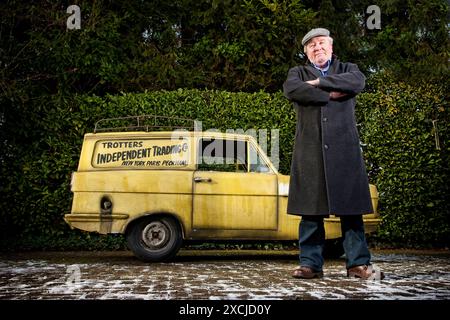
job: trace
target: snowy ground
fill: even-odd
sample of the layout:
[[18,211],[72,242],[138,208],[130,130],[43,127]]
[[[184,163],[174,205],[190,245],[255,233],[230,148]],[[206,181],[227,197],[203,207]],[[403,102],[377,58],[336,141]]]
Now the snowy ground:
[[194,252],[182,251],[174,262],[166,263],[143,263],[134,258],[130,252],[60,252],[0,254],[0,300],[59,299],[122,299],[168,300],[181,299],[204,300],[263,300],[318,299],[333,300],[337,299],[380,300],[450,300],[450,253],[441,251],[437,252],[409,251],[373,251],[373,263],[386,273],[386,278],[381,281],[362,281],[346,278],[343,258],[326,261],[323,279],[311,280],[300,280],[290,277],[291,272],[298,264],[296,254],[291,252],[287,254],[245,254],[238,252],[224,257],[222,253],[212,252]]

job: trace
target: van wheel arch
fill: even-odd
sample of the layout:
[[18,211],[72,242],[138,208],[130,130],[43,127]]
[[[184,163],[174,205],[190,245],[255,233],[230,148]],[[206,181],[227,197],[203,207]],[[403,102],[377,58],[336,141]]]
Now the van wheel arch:
[[136,257],[143,261],[152,262],[166,261],[172,259],[177,253],[182,245],[183,237],[183,230],[182,225],[176,217],[170,214],[163,214],[154,214],[143,216],[129,223],[125,230],[125,234],[128,247],[134,253]]

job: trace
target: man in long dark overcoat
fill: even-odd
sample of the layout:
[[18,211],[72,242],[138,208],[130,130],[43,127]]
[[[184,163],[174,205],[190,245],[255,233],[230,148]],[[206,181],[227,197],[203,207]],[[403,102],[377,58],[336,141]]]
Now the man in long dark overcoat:
[[364,89],[365,77],[355,64],[341,62],[333,55],[332,48],[333,41],[327,29],[316,28],[307,33],[301,41],[309,61],[306,65],[295,67],[289,70],[288,76],[283,86],[284,95],[292,102],[297,113],[297,121],[294,151],[292,160],[288,204],[288,213],[303,216],[299,227],[300,267],[293,272],[293,277],[309,279],[323,276],[323,258],[322,253],[325,242],[324,217],[333,214],[340,217],[346,261],[347,275],[364,279],[369,279],[374,271],[370,262],[371,256],[366,242],[362,215],[373,212],[366,169],[362,156],[354,112],[356,95]]

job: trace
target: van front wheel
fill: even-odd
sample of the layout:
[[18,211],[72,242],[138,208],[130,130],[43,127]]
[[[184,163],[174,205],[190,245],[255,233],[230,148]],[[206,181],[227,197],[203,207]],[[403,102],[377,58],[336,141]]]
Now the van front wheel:
[[138,258],[144,261],[158,262],[171,259],[176,255],[182,244],[182,237],[180,225],[173,218],[167,217],[150,217],[139,221],[132,226],[126,237],[128,246]]

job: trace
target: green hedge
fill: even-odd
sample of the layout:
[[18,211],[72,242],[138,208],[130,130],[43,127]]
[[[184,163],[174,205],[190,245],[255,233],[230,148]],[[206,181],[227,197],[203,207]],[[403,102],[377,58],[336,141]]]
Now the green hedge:
[[[70,99],[50,96],[24,102],[8,102],[10,108],[22,116],[5,117],[2,127],[5,137],[2,153],[0,215],[1,249],[27,248],[36,249],[78,249],[123,248],[122,239],[104,240],[100,237],[69,229],[62,217],[71,210],[70,176],[72,171],[76,170],[83,136],[86,132],[92,132],[95,122],[101,118],[148,114],[193,118],[202,121],[203,130],[214,128],[224,131],[228,129],[267,129],[268,133],[273,129],[279,129],[280,149],[280,172],[288,175],[289,171],[295,125],[295,113],[290,103],[280,93],[236,93],[208,90],[179,90],[173,91],[143,92],[101,97],[95,96],[74,96]],[[359,96],[357,110],[365,156],[370,173],[370,181],[377,184],[380,194],[380,205],[383,221],[378,237],[384,243],[393,243],[404,246],[448,245],[450,232],[449,221],[449,208],[445,199],[448,194],[449,135],[448,128],[449,112],[445,105],[444,89],[434,86],[409,87],[405,85],[374,80],[371,89]],[[432,120],[437,120],[440,150],[436,149]]]
[[379,234],[380,238],[398,244],[413,246],[438,245],[448,246],[450,238],[449,181],[450,148],[449,139],[449,110],[445,95],[445,88],[437,85],[424,84],[413,86],[402,83],[393,83],[385,76],[373,80],[372,86],[377,90],[371,90],[359,96],[358,118],[361,122],[361,139],[366,145],[364,149],[372,182],[376,184],[380,192],[381,208],[383,219]]

